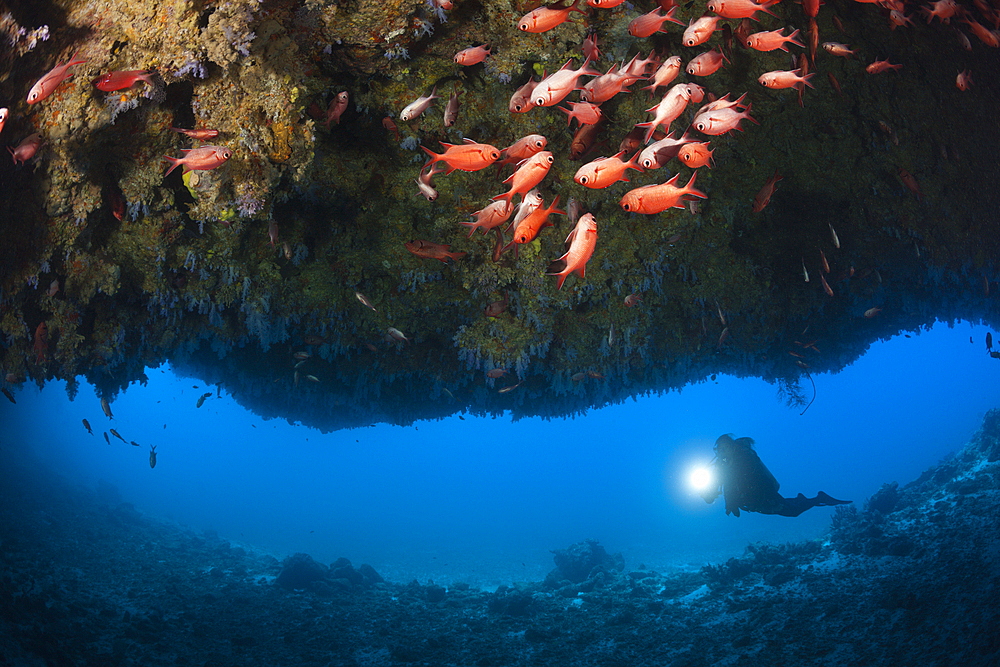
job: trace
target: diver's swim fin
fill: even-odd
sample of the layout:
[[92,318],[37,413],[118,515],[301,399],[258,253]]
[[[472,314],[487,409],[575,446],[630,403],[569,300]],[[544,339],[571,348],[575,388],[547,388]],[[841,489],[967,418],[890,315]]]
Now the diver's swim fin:
[[821,491],[819,492],[814,500],[814,506],[827,506],[847,504],[851,503],[854,501],[846,500],[838,500]]

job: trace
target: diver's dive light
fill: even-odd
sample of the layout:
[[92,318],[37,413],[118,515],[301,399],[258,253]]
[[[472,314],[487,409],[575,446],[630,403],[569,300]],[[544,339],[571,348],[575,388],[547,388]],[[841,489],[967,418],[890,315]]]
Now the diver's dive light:
[[711,485],[713,481],[713,476],[711,470],[706,467],[700,466],[693,469],[689,476],[689,485],[695,490],[700,492],[708,489]]

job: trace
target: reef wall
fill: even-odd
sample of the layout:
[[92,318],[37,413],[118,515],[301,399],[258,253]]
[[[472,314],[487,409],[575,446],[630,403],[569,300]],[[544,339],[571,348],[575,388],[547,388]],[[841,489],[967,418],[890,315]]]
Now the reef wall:
[[[801,4],[781,3],[753,29],[801,28],[803,40],[850,42],[855,57],[836,57],[819,47],[801,108],[796,89],[770,90],[756,81],[764,71],[791,68],[785,51],[758,52],[730,43],[721,29],[702,47],[683,47],[678,24],[644,39],[629,35],[628,23],[655,5],[591,9],[541,35],[517,30],[518,19],[537,3],[457,1],[451,9],[415,2],[65,0],[12,3],[0,26],[14,46],[0,57],[0,90],[10,113],[0,139],[12,146],[37,131],[46,144],[26,163],[0,160],[0,362],[7,386],[58,379],[88,378],[109,399],[160,362],[221,385],[254,411],[327,429],[446,416],[456,411],[556,416],[673,388],[722,372],[763,377],[798,401],[804,374],[843,368],[876,341],[944,319],[998,323],[997,126],[976,121],[995,115],[998,55],[967,27],[917,20],[896,30],[880,7],[839,0],[823,5],[812,28]],[[618,203],[625,191],[692,171],[677,161],[598,190],[574,183],[576,169],[600,155],[611,155],[656,100],[639,83],[601,106],[604,119],[593,148],[577,159],[565,115],[550,107],[512,114],[508,100],[521,85],[576,58],[589,31],[597,34],[601,68],[653,50],[687,60],[715,45],[731,62],[710,77],[679,76],[717,97],[743,95],[756,124],[744,121],[742,131],[709,137],[716,166],[696,171],[701,206],[649,215],[625,213]],[[560,215],[531,242],[499,254],[501,232],[468,236],[468,217],[505,189],[495,169],[434,175],[435,201],[419,197],[416,182],[429,150],[467,137],[502,149],[528,133],[544,134],[555,161],[540,187],[546,206],[573,198],[598,221],[598,241],[584,277],[570,276],[561,290],[552,275],[572,224]],[[232,157],[216,169],[169,173],[164,159],[199,143],[171,129],[214,129]],[[33,83],[74,54],[84,60],[44,101],[25,102]],[[92,82],[109,71],[153,71],[152,82],[105,92]],[[416,255],[403,244],[416,240],[446,245],[461,257],[445,261]],[[493,53],[481,64],[465,68],[452,60],[456,51],[485,42]],[[435,89],[441,99],[416,120],[402,122],[400,110]],[[783,177],[765,209],[753,212],[753,198],[775,172]],[[461,103],[456,123],[447,128],[440,113],[453,92]],[[684,23],[706,12],[700,0],[675,12]],[[883,57],[902,68],[870,75],[864,66]],[[972,69],[976,83],[966,92],[956,88],[955,72]],[[326,118],[342,90],[351,100],[335,123]],[[678,135],[693,115],[690,109],[672,128]]]

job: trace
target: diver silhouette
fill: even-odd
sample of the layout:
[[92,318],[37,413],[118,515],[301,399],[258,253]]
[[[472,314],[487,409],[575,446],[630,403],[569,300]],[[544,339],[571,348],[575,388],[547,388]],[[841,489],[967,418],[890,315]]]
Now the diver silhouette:
[[835,499],[820,491],[815,498],[807,498],[801,493],[793,498],[785,498],[778,493],[779,483],[763,463],[752,447],[754,440],[748,437],[734,439],[729,435],[721,435],[715,445],[716,456],[712,464],[716,471],[716,481],[713,487],[700,493],[709,505],[722,493],[724,494],[726,514],[740,515],[740,510],[759,513],[795,517],[813,507],[846,504],[853,501]]

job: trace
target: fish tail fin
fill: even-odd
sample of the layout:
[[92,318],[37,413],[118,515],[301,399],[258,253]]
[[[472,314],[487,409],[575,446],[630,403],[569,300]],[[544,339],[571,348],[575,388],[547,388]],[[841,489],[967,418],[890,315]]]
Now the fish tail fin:
[[460,259],[467,255],[467,252],[449,252],[445,253],[447,257],[455,261]]
[[492,198],[493,201],[506,200],[509,206],[515,193],[513,191],[504,193],[497,195]]
[[79,51],[76,51],[69,61],[66,66],[67,68],[77,64],[81,64],[88,61],[86,58],[77,60],[78,54],[79,56]]
[[684,188],[685,194],[697,197],[704,199],[707,199],[707,195],[703,192],[693,187],[696,180],[697,174],[697,170],[695,170],[692,175],[690,179]]
[[164,154],[163,159],[168,161],[171,165],[168,169],[164,175],[165,178],[168,175],[176,168],[182,164],[183,158],[175,158]]

